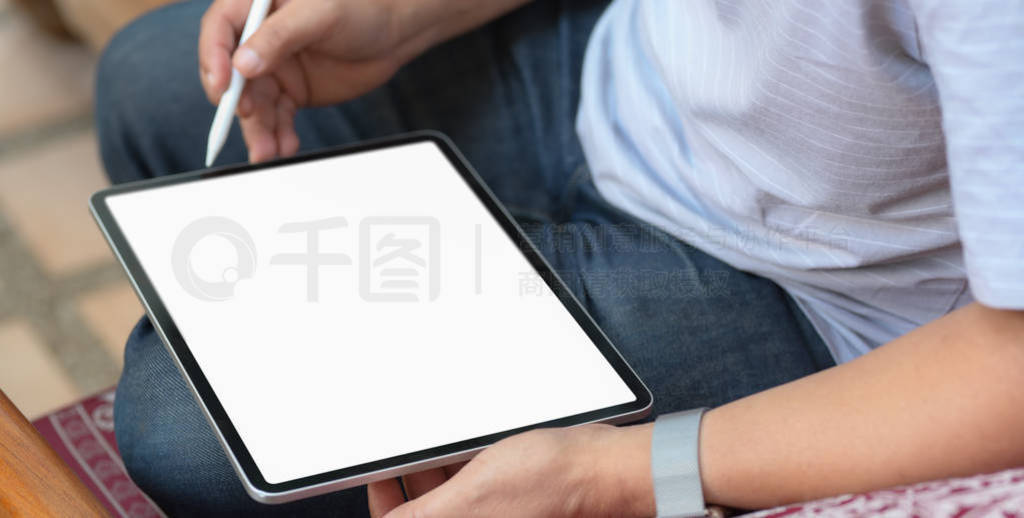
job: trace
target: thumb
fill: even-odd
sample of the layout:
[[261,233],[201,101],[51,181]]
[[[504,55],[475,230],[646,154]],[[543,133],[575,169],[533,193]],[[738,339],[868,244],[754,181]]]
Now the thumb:
[[257,77],[275,69],[290,56],[319,39],[331,22],[329,8],[330,2],[311,2],[289,1],[266,17],[264,22],[239,48],[233,56],[232,65],[246,78]]
[[412,500],[401,505],[384,515],[383,518],[410,518],[420,516],[429,516],[426,511],[423,504],[420,500]]
[[468,512],[464,503],[459,496],[461,492],[452,490],[450,479],[448,482],[439,486],[419,497],[402,504],[385,514],[383,518],[412,518],[422,516],[429,516],[433,518],[463,517],[473,515]]

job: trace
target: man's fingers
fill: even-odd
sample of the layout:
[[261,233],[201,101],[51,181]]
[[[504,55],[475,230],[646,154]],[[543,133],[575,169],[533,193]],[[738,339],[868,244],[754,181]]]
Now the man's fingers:
[[405,502],[402,490],[396,478],[389,479],[369,484],[367,489],[368,493],[368,501],[371,518],[379,518]]
[[269,160],[277,156],[278,152],[278,141],[277,136],[278,114],[277,104],[279,100],[280,91],[275,80],[269,77],[264,77],[249,82],[246,86],[244,95],[250,100],[251,106],[248,114],[239,117],[244,139],[249,152],[249,160],[253,163]]
[[254,110],[254,103],[251,92],[245,88],[240,96],[236,111],[237,116],[241,118],[250,117]]
[[[381,482],[370,484],[368,488],[368,494],[371,517],[376,518],[390,512],[406,502],[401,489],[394,478]],[[405,492],[411,500],[424,498],[426,494],[445,483],[448,479],[448,467],[427,470],[401,477],[402,483],[405,488]],[[456,470],[462,467],[465,463],[456,465]]]
[[443,468],[436,468],[403,476],[402,479],[409,498],[414,499],[418,498],[444,483],[448,478]]
[[467,465],[470,461],[465,461],[453,464],[444,467],[443,469],[447,478],[451,478],[460,471],[463,467]]
[[232,60],[233,65],[247,78],[252,78],[273,70],[283,61],[296,52],[309,44],[316,42],[330,25],[332,13],[329,3],[319,2],[287,2],[283,6],[269,14],[264,22],[235,53]]
[[249,160],[253,163],[294,155],[298,151],[300,143],[293,124],[298,106],[288,93],[281,88],[276,77],[269,76],[257,78],[248,82],[240,99],[237,111],[244,139],[249,152]]
[[276,136],[277,140],[278,156],[283,157],[288,157],[294,155],[298,151],[300,143],[294,125],[294,119],[296,111],[295,104],[287,93],[282,93],[277,104],[277,123]]
[[452,480],[420,497],[409,501],[397,507],[385,515],[385,518],[412,518],[422,516],[429,516],[433,518],[451,518],[467,516],[472,516],[472,513],[467,512],[464,501],[459,496],[459,492],[451,488]]
[[247,149],[250,163],[259,163],[274,158],[277,152],[276,138],[273,125],[267,126],[267,118],[260,115],[262,110],[257,110],[253,116],[239,119],[240,124]]
[[210,103],[215,104],[219,102],[220,98],[229,85],[231,73],[230,70],[230,54],[225,50],[217,50],[211,51],[211,55],[207,59],[207,65],[200,71],[201,75],[201,82],[205,93]]
[[198,46],[200,79],[208,99],[213,103],[217,102],[230,81],[230,60],[248,12],[249,0],[217,0],[208,9],[202,19]]

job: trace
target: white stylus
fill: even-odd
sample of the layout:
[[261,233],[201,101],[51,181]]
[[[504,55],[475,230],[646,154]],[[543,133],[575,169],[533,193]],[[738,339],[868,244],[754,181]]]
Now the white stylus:
[[[222,94],[209,132],[205,166],[210,167],[221,150],[229,133],[239,99],[245,84],[245,78],[232,66],[231,80],[228,89]],[[268,13],[272,0],[253,0],[240,38],[239,47],[256,31]]]

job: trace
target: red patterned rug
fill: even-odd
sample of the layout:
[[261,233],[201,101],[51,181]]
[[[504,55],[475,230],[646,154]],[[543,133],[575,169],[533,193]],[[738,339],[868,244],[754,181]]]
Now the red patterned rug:
[[854,495],[845,495],[754,513],[745,518],[797,518],[814,517],[845,518],[902,517],[925,518],[1024,518],[1024,467],[1000,472],[963,478],[942,480]]
[[[751,518],[840,517],[851,518],[884,517],[976,518],[983,517],[1024,518],[1024,467],[996,473],[958,479],[943,480],[855,495],[846,495],[758,512],[747,516]],[[32,422],[39,432],[115,517],[157,517],[165,515],[129,478],[119,455],[114,437],[113,414],[114,389],[109,389]]]
[[114,517],[148,518],[165,516],[160,510],[131,480],[126,472],[117,448],[114,433],[113,411],[114,389],[112,388],[33,421],[33,425],[65,462],[70,467]]

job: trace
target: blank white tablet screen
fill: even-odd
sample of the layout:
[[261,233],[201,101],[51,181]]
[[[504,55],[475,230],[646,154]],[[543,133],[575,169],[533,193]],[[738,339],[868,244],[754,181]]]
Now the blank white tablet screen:
[[633,394],[433,142],[422,142],[110,196],[107,205],[266,481],[278,483],[633,401]]

